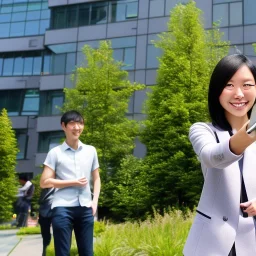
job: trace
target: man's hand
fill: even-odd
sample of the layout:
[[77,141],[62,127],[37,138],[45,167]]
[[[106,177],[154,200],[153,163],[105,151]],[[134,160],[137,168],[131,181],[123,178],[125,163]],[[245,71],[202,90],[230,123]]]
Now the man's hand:
[[256,214],[256,199],[253,199],[247,202],[243,203],[242,203],[239,205],[243,208],[245,209],[243,211],[249,214],[247,215],[250,216],[255,216]]
[[94,217],[95,216],[97,209],[97,203],[93,202],[92,203],[92,207],[91,205],[92,209],[92,213]]
[[88,183],[88,182],[87,178],[83,177],[85,178],[81,178],[76,181],[77,185],[76,183],[76,186],[83,187],[87,185]]

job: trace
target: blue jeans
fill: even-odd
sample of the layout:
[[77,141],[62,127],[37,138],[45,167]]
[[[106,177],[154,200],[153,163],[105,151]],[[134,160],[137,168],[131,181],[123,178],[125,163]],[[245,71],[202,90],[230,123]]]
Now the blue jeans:
[[94,218],[92,214],[92,208],[78,206],[76,207],[56,207],[53,209],[52,222],[53,232],[54,238],[55,256],[70,256],[70,251],[72,234],[72,230],[74,229],[76,240],[79,256],[93,256],[93,236]]

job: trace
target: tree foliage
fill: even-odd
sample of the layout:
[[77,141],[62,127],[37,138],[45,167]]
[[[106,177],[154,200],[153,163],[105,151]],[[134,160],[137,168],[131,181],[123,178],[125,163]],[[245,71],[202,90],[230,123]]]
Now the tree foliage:
[[149,190],[148,185],[146,182],[147,178],[147,171],[146,167],[143,162],[143,159],[139,159],[132,155],[130,155],[123,159],[121,163],[121,166],[118,170],[114,181],[111,181],[111,185],[113,186],[113,204],[112,211],[115,219],[120,220],[142,219],[147,216],[148,210],[151,206]]
[[142,89],[144,86],[137,83],[131,83],[128,79],[128,72],[122,69],[124,63],[115,61],[113,57],[113,51],[110,43],[106,41],[101,41],[99,49],[93,49],[86,44],[83,48],[86,64],[82,67],[78,67],[73,77],[76,84],[73,89],[65,89],[65,101],[63,111],[74,109],[80,112],[85,119],[85,128],[80,140],[85,143],[95,146],[97,150],[101,169],[102,189],[100,200],[101,205],[110,208],[112,203],[112,191],[109,186],[108,182],[113,179],[122,159],[127,155],[132,153],[134,146],[134,139],[138,132],[138,125],[136,121],[128,119],[126,115],[128,108],[129,100],[134,91]]
[[35,188],[33,196],[31,200],[31,212],[35,213],[36,214],[40,213],[39,212],[39,201],[40,195],[42,190],[40,186],[40,182],[41,174],[36,175],[31,181],[34,184]]
[[12,130],[12,125],[10,120],[8,117],[7,110],[3,109],[0,115],[0,192],[1,190],[0,197],[0,222],[10,219],[13,213],[13,205],[16,199],[16,196],[18,192],[18,183],[15,170],[16,166],[16,156],[18,152],[17,142],[13,128]]
[[147,155],[145,160],[148,165],[148,183],[150,190],[152,204],[158,209],[164,209],[170,205],[185,206],[193,207],[199,198],[202,186],[203,180],[200,169],[199,163],[196,159],[195,154],[188,139],[188,131],[190,126],[195,122],[209,120],[207,108],[207,94],[210,75],[218,60],[228,53],[228,42],[221,42],[221,35],[216,26],[212,31],[205,32],[201,18],[201,10],[197,8],[194,1],[190,1],[185,5],[179,4],[172,10],[170,20],[168,24],[168,32],[162,33],[159,41],[155,42],[156,47],[162,48],[163,54],[159,59],[160,63],[157,78],[157,83],[149,97],[146,104],[146,110],[147,118],[142,136],[142,141],[147,145]]

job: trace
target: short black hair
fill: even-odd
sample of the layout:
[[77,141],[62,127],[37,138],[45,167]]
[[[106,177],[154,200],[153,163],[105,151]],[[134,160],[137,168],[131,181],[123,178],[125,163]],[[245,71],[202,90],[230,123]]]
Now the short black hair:
[[60,121],[61,125],[63,122],[65,125],[66,126],[69,122],[73,121],[81,123],[84,123],[84,119],[81,114],[78,111],[74,110],[70,110],[72,111],[68,111],[63,114]]
[[[226,56],[219,61],[214,70],[211,77],[209,86],[208,95],[208,107],[210,116],[212,120],[212,124],[224,130],[232,130],[231,126],[227,120],[225,114],[224,108],[220,104],[219,98],[223,90],[229,81],[238,70],[241,66],[246,65],[251,72],[256,82],[256,69],[254,64],[245,55],[239,54],[234,54]],[[247,113],[250,118],[251,110]]]
[[26,174],[21,173],[20,175],[19,173],[19,180],[22,180],[27,182],[29,180]]

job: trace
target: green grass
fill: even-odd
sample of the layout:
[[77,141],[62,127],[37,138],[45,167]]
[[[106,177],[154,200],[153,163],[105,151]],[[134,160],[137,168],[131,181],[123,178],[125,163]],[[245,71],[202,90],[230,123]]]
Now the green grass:
[[[188,232],[193,220],[193,214],[189,213],[185,218],[181,211],[174,211],[172,212],[166,213],[162,216],[156,213],[153,219],[142,222],[136,222],[134,223],[128,222],[121,224],[98,224],[105,227],[101,230],[102,231],[97,233],[96,240],[94,246],[94,255],[97,256],[183,256],[182,252],[188,233]],[[70,256],[74,256],[78,255],[74,238],[73,237]],[[47,256],[54,256],[54,252],[53,241],[47,251]],[[96,221],[95,227],[98,225]]]
[[95,256],[169,256],[174,256],[183,255],[182,252],[193,218],[193,214],[189,214],[185,219],[183,214],[179,211],[167,213],[163,216],[156,213],[154,219],[145,221],[140,223],[128,223],[117,225],[109,225],[104,233],[96,241],[94,246]]
[[41,234],[41,231],[39,226],[35,226],[37,227],[23,227],[18,230],[17,235],[28,235]]
[[12,226],[9,224],[7,225],[0,225],[0,230],[6,230],[13,229],[17,229],[17,227],[16,226]]

